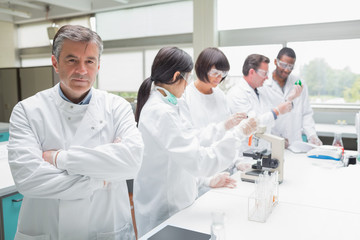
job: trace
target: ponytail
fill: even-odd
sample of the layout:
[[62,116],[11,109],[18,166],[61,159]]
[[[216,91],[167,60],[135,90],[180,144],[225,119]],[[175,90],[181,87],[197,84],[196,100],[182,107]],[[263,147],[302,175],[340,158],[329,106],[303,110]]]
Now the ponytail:
[[137,98],[137,104],[135,114],[135,121],[137,122],[137,126],[138,126],[140,115],[142,109],[145,104],[149,98],[151,89],[152,81],[150,77],[146,79],[145,79],[141,85],[138,91]]
[[174,82],[173,78],[174,74],[178,71],[182,73],[192,72],[191,71],[193,67],[193,63],[191,58],[189,54],[182,50],[176,47],[165,47],[160,49],[155,58],[152,65],[151,73],[151,77],[144,80],[140,87],[138,91],[137,100],[137,105],[135,113],[135,120],[138,125],[141,112],[143,107],[149,98],[152,84],[154,82],[155,85],[162,84],[173,84],[178,81],[180,81],[182,77],[178,77]]

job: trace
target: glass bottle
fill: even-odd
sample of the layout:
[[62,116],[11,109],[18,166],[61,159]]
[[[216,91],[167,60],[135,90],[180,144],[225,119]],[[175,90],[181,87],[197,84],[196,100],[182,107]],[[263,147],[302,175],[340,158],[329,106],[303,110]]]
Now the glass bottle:
[[340,132],[336,132],[334,135],[334,139],[332,145],[333,146],[341,147],[343,148],[342,134]]
[[211,233],[211,240],[224,240],[226,239],[225,232],[225,228],[224,223],[225,213],[223,212],[217,211],[219,212],[212,212],[211,214],[212,218]]

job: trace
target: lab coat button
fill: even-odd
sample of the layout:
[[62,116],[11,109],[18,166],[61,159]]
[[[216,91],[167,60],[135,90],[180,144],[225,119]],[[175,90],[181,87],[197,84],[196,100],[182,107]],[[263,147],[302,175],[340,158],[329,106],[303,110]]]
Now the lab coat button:
[[71,117],[68,117],[68,120],[71,120]]
[[70,106],[71,109],[73,109],[73,106]]
[[104,123],[102,122],[104,121],[100,120],[100,124]]
[[90,128],[93,130],[96,128],[92,127]]

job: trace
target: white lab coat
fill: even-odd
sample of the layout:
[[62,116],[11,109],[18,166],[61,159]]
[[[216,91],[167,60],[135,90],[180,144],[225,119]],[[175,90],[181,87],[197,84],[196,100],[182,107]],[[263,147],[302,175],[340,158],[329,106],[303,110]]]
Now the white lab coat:
[[230,109],[232,113],[240,112],[244,112],[248,113],[253,110],[256,114],[256,116],[260,119],[260,123],[266,126],[269,131],[274,125],[274,116],[268,103],[261,92],[261,88],[258,89],[259,97],[256,94],[253,88],[248,84],[244,78],[241,78],[239,82],[230,89],[227,94],[227,99]]
[[[226,100],[225,94],[217,87],[212,89],[212,94],[204,94],[199,91],[195,85],[193,81],[192,83],[187,86],[183,97],[187,104],[189,115],[189,119],[192,123],[195,128],[199,129],[208,128],[212,125],[218,125],[218,129],[224,129],[221,131],[214,132],[215,136],[212,136],[216,139],[219,139],[225,135],[224,121],[230,117],[231,113]],[[209,190],[209,186],[211,178],[198,178],[198,183],[199,191],[203,193]],[[206,142],[202,140],[202,146],[211,146],[212,141]]]
[[210,94],[204,94],[199,91],[195,86],[194,82],[193,82],[187,86],[184,96],[188,107],[190,111],[192,123],[195,128],[202,128],[212,123],[219,123],[224,121],[228,119],[231,115],[230,110],[227,103],[225,95],[218,87],[212,88],[213,92]]
[[[58,85],[52,88],[41,92],[19,103],[14,107],[10,121],[10,136],[8,148],[10,168],[17,188],[24,196],[19,216],[18,229],[15,239],[64,239],[134,239],[134,235],[126,180],[135,177],[141,165],[143,150],[143,142],[140,134],[136,126],[130,104],[121,98],[103,91],[92,89],[92,97],[89,105],[79,105],[70,103],[60,98]],[[58,163],[62,166],[58,168],[42,160],[42,151],[64,149],[58,156]],[[84,115],[76,128],[76,132],[71,132],[72,127],[72,117],[76,118],[80,114]],[[121,137],[121,142],[113,143],[117,137]],[[104,187],[104,180],[108,183]]]
[[[315,125],[313,118],[313,111],[310,105],[308,98],[308,89],[305,81],[301,80],[303,85],[303,90],[300,96],[293,100],[293,107],[292,111],[284,115],[280,115],[276,121],[275,125],[272,129],[272,132],[274,135],[281,136],[288,139],[290,145],[295,141],[302,141],[302,131],[309,137],[312,135],[316,134]],[[262,92],[269,103],[274,107],[281,103],[285,101],[288,95],[292,89],[295,83],[299,78],[296,76],[291,74],[288,78],[284,87],[282,91],[279,85],[275,80],[271,79],[265,81]]]
[[[259,125],[266,126],[266,132],[269,133],[271,132],[271,128],[274,126],[275,122],[274,116],[268,103],[261,92],[261,86],[258,90],[259,95],[258,97],[253,88],[248,84],[244,78],[241,78],[239,82],[230,89],[227,94],[227,99],[230,109],[232,113],[240,112],[244,112],[248,113],[252,111],[255,112],[256,116],[259,120]],[[270,149],[270,143],[260,139],[258,145],[255,145],[255,147]]]
[[143,163],[137,177],[134,182],[134,202],[136,221],[139,236],[143,235],[178,211],[192,204],[195,200],[197,196],[196,176],[210,176],[217,172],[222,170],[231,164],[237,152],[236,151],[238,140],[230,134],[225,134],[224,138],[212,144],[211,147],[202,147],[197,130],[194,130],[188,120],[186,115],[183,115],[178,105],[186,103],[181,101],[177,105],[173,105],[164,101],[162,95],[156,90],[152,90],[149,98],[142,110],[139,121],[138,128],[142,134],[145,145]]

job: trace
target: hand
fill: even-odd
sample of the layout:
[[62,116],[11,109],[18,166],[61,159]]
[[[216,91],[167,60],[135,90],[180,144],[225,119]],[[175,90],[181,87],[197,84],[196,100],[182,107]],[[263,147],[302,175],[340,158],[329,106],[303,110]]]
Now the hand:
[[315,145],[319,146],[323,145],[322,141],[320,140],[316,134],[312,135],[309,137],[309,143],[315,144]]
[[225,129],[228,130],[239,124],[242,120],[247,118],[247,114],[245,113],[237,113],[233,114],[227,121],[226,119],[224,126],[225,124]]
[[240,164],[239,162],[236,166],[237,170],[241,171],[243,172],[251,169],[252,165],[253,164],[247,163],[240,162]]
[[48,151],[43,152],[42,156],[45,161],[55,166],[54,159],[55,156],[53,155],[56,154],[57,151],[51,150],[50,150]]
[[288,101],[292,102],[293,100],[301,95],[303,88],[302,86],[298,85],[294,85],[292,90],[291,91],[288,95],[287,97],[287,101]]
[[237,128],[237,133],[241,136],[249,136],[256,131],[258,123],[256,118],[248,118],[246,119],[241,121]]
[[236,180],[232,179],[229,172],[221,172],[212,177],[212,178],[210,181],[210,187],[213,188],[218,188],[225,187],[232,188],[236,187]]
[[277,111],[278,109],[279,115],[287,113],[291,111],[292,109],[292,102],[286,101],[286,102],[279,104],[276,108]]

